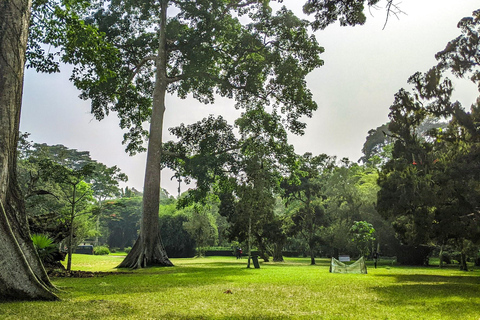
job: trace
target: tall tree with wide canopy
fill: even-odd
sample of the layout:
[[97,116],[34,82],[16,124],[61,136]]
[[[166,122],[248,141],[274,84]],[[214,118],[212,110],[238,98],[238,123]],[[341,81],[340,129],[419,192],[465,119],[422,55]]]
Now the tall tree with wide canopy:
[[20,192],[16,178],[17,144],[19,136],[19,127],[25,59],[30,13],[31,1],[25,0],[2,1],[0,8],[0,146],[0,251],[0,300],[9,299],[38,299],[53,300],[58,299],[52,291],[53,287],[49,280],[31,241],[25,211],[24,202]]
[[[413,94],[403,89],[397,93],[390,114],[391,122],[389,127],[395,138],[393,157],[384,167],[380,174],[379,211],[386,216],[394,217],[397,231],[406,243],[423,244],[435,242],[443,246],[449,238],[455,241],[458,249],[462,252],[462,268],[466,269],[466,253],[465,240],[479,242],[480,238],[480,229],[477,222],[480,215],[480,203],[478,199],[479,182],[480,133],[478,129],[479,117],[479,98],[471,107],[470,112],[466,111],[458,101],[452,101],[453,82],[444,76],[447,71],[461,78],[467,77],[478,86],[480,82],[479,60],[480,52],[480,10],[473,12],[473,17],[464,18],[458,24],[462,34],[447,45],[445,49],[437,54],[438,64],[426,73],[416,73],[408,80],[414,87]],[[419,134],[420,128],[428,116],[450,120],[447,128],[434,129],[422,138]]]
[[210,192],[218,195],[220,202],[219,213],[226,218],[229,224],[227,231],[230,239],[248,243],[248,248],[254,242],[260,250],[262,257],[267,261],[269,257],[267,253],[267,244],[276,241],[282,241],[280,226],[274,214],[275,194],[279,192],[278,183],[281,172],[287,170],[287,164],[294,161],[293,147],[287,143],[287,133],[283,127],[280,116],[266,112],[262,107],[246,111],[235,123],[235,127],[238,131],[238,137],[234,132],[234,127],[230,125],[221,117],[215,118],[211,116],[188,126],[183,125],[169,130],[178,138],[177,142],[170,141],[164,144],[165,156],[162,161],[164,165],[175,171],[176,177],[187,182],[196,181],[196,187],[189,190],[179,203],[183,205],[196,201],[203,201]]
[[[306,85],[305,76],[312,70],[322,64],[319,55],[323,50],[307,31],[308,23],[297,18],[288,10],[284,8],[274,15],[267,1],[240,0],[236,1],[218,0],[211,1],[160,0],[156,1],[115,1],[93,13],[88,21],[105,33],[106,39],[118,49],[118,60],[103,61],[103,68],[94,63],[76,68],[72,78],[77,87],[83,90],[82,97],[92,99],[92,111],[99,120],[111,111],[118,112],[121,127],[129,130],[124,137],[128,152],[133,153],[144,150],[142,139],[148,136],[147,161],[144,186],[144,204],[140,235],[133,249],[120,266],[135,268],[151,265],[172,265],[162,247],[158,226],[158,217],[162,147],[163,120],[166,93],[177,93],[182,99],[191,94],[200,102],[212,103],[216,95],[236,99],[237,107],[248,109],[264,104],[284,114],[284,125],[294,133],[302,133],[305,126],[298,118],[311,115],[316,106]],[[143,126],[145,121],[150,121],[150,130],[146,131]]]

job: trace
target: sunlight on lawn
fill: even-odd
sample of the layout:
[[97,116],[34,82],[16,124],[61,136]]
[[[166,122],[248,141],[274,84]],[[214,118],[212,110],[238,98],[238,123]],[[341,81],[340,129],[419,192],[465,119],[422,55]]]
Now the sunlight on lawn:
[[63,301],[57,302],[6,303],[0,305],[0,319],[29,319],[32,314],[42,315],[38,319],[204,319],[288,319],[292,318],[317,319],[480,319],[480,271],[461,272],[454,269],[400,267],[384,264],[375,269],[370,265],[367,275],[329,273],[329,259],[318,259],[315,266],[309,265],[309,259],[288,257],[285,263],[262,263],[260,269],[246,269],[247,259],[236,260],[232,257],[212,257],[196,259],[172,259],[175,267],[166,268],[158,267],[136,270],[114,269],[122,259],[114,256],[100,256],[74,255],[73,260],[73,269],[87,271],[129,272],[115,275],[102,275],[91,278],[52,278],[53,282],[63,290],[58,293]]

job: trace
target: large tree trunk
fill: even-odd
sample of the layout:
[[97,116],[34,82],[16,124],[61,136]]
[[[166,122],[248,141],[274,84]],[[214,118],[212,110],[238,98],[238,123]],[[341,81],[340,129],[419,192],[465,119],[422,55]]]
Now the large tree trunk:
[[159,231],[159,204],[161,177],[161,166],[163,120],[165,109],[165,98],[167,86],[166,61],[167,60],[165,27],[167,18],[166,14],[168,1],[163,0],[161,7],[161,19],[159,31],[159,50],[157,60],[156,81],[153,96],[152,112],[150,128],[144,186],[143,205],[143,209],[140,232],[138,239],[130,252],[124,260],[119,266],[121,268],[141,268],[154,265],[165,266],[173,266],[167,255],[166,251],[162,243]]
[[30,0],[3,0],[0,4],[0,253],[0,300],[32,300],[36,299],[53,300],[58,298],[51,292],[52,286],[31,241],[25,210],[24,202],[19,189],[16,177],[16,151],[18,139],[26,48],[31,4]]

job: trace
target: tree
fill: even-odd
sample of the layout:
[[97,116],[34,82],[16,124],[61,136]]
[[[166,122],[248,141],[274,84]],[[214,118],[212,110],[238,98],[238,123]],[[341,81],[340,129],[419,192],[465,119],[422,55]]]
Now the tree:
[[2,3],[0,7],[0,148],[0,249],[2,253],[2,262],[0,268],[0,298],[5,299],[35,299],[54,300],[58,298],[52,293],[53,286],[50,282],[30,239],[29,230],[26,220],[23,198],[20,193],[16,177],[17,144],[19,136],[19,126],[25,59],[25,54],[30,16],[30,1],[13,0]]
[[293,148],[287,142],[287,134],[278,116],[266,112],[261,106],[244,113],[235,123],[235,127],[239,132],[239,137],[235,136],[233,127],[220,117],[210,117],[191,125],[172,128],[171,132],[178,138],[178,142],[167,142],[164,146],[165,153],[164,164],[176,172],[176,176],[188,182],[195,179],[197,187],[189,190],[186,197],[179,202],[205,201],[209,193],[216,194],[220,200],[219,214],[226,218],[229,225],[227,232],[230,239],[248,243],[249,250],[255,243],[266,262],[269,257],[267,247],[273,239],[281,241],[281,237],[277,237],[272,227],[277,226],[276,232],[281,233],[279,225],[275,223],[274,207],[278,190],[278,180],[281,172],[293,155]]
[[[148,135],[147,162],[145,178],[143,215],[139,239],[120,267],[144,267],[148,265],[172,265],[162,247],[157,223],[160,174],[159,164],[162,160],[162,134],[166,92],[176,92],[181,98],[191,94],[201,102],[210,103],[214,101],[214,93],[237,100],[237,107],[250,108],[262,104],[271,104],[274,108],[285,112],[285,125],[295,133],[301,133],[305,125],[298,120],[303,115],[310,116],[316,106],[305,84],[305,75],[323,63],[317,56],[323,50],[307,32],[308,23],[297,18],[289,11],[284,9],[274,16],[266,1],[161,1],[134,2],[112,2],[106,8],[102,7],[91,16],[90,23],[96,26],[117,49],[121,63],[113,63],[107,73],[92,64],[76,71],[73,76],[74,84],[83,90],[82,97],[91,99],[94,115],[100,120],[110,110],[116,110],[121,119],[121,127],[131,129],[125,136],[128,152],[143,151],[142,138]],[[150,132],[145,131],[142,124],[150,119]],[[246,16],[251,23],[242,24],[238,16]],[[177,14],[168,17],[167,11],[174,6]]]
[[[466,241],[478,242],[480,233],[476,221],[479,215],[478,190],[478,175],[479,165],[478,158],[479,134],[477,129],[479,109],[479,100],[472,105],[470,113],[466,112],[458,101],[452,102],[453,83],[443,75],[447,70],[460,77],[470,76],[470,80],[477,84],[479,83],[478,59],[480,15],[480,11],[474,11],[474,17],[462,19],[459,24],[463,34],[450,42],[445,49],[437,54],[438,64],[426,73],[415,73],[408,81],[414,86],[413,93],[403,89],[397,93],[390,112],[391,123],[389,128],[394,135],[395,141],[392,160],[386,164],[380,175],[379,211],[386,216],[394,217],[397,232],[405,243],[426,244],[436,243],[443,246],[448,240],[456,242],[458,249],[462,251],[461,268],[466,270]],[[449,119],[448,127],[430,130],[424,138],[419,136],[419,129],[429,117]]]
[[94,166],[93,163],[89,163],[78,169],[71,169],[48,159],[41,160],[40,166],[43,175],[45,175],[50,179],[60,184],[61,188],[62,194],[57,196],[64,198],[68,205],[67,222],[69,229],[69,235],[67,241],[68,258],[67,263],[67,271],[71,271],[71,266],[74,244],[73,240],[74,236],[74,222],[75,218],[82,214],[85,214],[86,208],[89,202],[93,201],[93,191],[90,185],[85,182],[88,176],[93,175]]
[[[124,182],[128,181],[128,177],[116,166],[110,168],[105,165],[101,163],[95,163],[95,167],[92,178],[88,180],[92,182],[93,197],[95,197],[98,203],[96,203],[100,210],[99,213],[102,213],[101,208],[105,200],[116,196],[120,195],[119,180]],[[99,244],[99,239],[98,235],[100,227],[100,214],[98,214],[96,221],[96,227],[97,235],[95,239],[95,245],[98,246]]]
[[138,196],[127,197],[129,196],[106,202],[100,210],[100,225],[103,226],[102,240],[108,244],[110,248],[119,248],[132,247],[138,236],[139,224],[142,208],[142,198]]
[[190,235],[195,241],[197,249],[197,256],[202,258],[205,254],[206,247],[210,245],[214,245],[218,237],[218,230],[215,223],[215,220],[209,209],[210,209],[208,205],[204,206],[194,205],[191,214],[186,222],[183,223],[183,227]]
[[[316,29],[324,29],[329,25],[339,20],[341,26],[348,26],[363,25],[367,19],[364,12],[366,3],[369,8],[374,7],[379,3],[383,1],[379,0],[349,0],[345,1],[331,0],[308,0],[304,6],[304,12],[308,14],[314,14],[315,18],[312,26]],[[391,0],[385,0],[386,8],[386,16],[385,27],[390,16],[397,16],[402,13],[403,13],[398,5]]]
[[169,257],[177,258],[194,257],[196,244],[195,241],[189,233],[185,229],[184,224],[188,222],[189,218],[188,214],[180,210],[174,213],[169,212],[165,214],[164,210],[160,215],[160,231],[163,232],[162,240]]
[[[18,161],[19,169],[18,171],[22,188],[27,200],[27,213],[29,220],[36,232],[49,233],[57,244],[67,238],[68,256],[67,270],[70,270],[72,251],[81,238],[86,236],[86,226],[91,224],[90,219],[85,219],[85,215],[92,216],[93,197],[97,197],[97,206],[101,208],[101,202],[107,198],[119,193],[118,182],[126,180],[126,176],[115,166],[110,168],[91,159],[88,151],[80,151],[60,145],[51,146],[44,144],[28,144],[24,142],[21,146],[21,156]],[[83,216],[82,223],[78,223],[77,216]]]
[[309,152],[298,158],[288,177],[281,182],[281,186],[284,191],[283,197],[287,200],[287,206],[296,202],[295,210],[292,216],[293,225],[292,234],[298,233],[304,238],[307,243],[311,260],[311,264],[315,265],[315,247],[321,242],[320,231],[326,224],[324,203],[326,183],[334,164],[334,159],[324,154],[317,156],[312,156]]
[[375,239],[375,230],[373,227],[373,225],[365,221],[355,221],[350,230],[352,237],[351,241],[354,242],[357,248],[360,253],[360,256],[368,256],[370,253],[370,247],[372,243]]

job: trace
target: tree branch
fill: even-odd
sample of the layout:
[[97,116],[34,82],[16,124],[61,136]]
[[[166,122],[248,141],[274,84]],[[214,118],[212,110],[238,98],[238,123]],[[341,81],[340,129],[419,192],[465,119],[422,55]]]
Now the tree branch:
[[386,5],[387,13],[385,23],[383,27],[384,30],[388,22],[390,15],[392,14],[398,18],[399,13],[400,14],[406,14],[406,13],[402,11],[398,5],[393,3],[393,0],[387,0],[387,7]]
[[135,67],[132,71],[132,73],[130,77],[127,82],[127,84],[130,83],[139,72],[141,67],[147,63],[149,61],[155,61],[157,60],[157,56],[151,55],[148,56],[143,58]]

